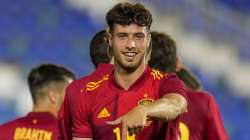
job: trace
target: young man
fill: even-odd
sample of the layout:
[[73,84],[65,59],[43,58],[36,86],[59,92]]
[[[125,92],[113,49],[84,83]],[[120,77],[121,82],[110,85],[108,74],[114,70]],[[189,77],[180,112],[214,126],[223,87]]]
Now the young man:
[[27,116],[19,118],[13,121],[3,124],[0,128],[1,135],[0,136],[0,140],[11,140],[9,139],[18,140],[57,140],[59,135],[57,127],[57,121],[56,119],[57,113],[64,99],[64,95],[66,87],[75,79],[73,73],[63,67],[51,64],[43,64],[31,70],[28,77],[28,82],[34,104],[32,112],[28,113]]
[[152,42],[152,47],[151,58],[148,64],[153,68],[159,69],[164,72],[175,72],[177,69],[177,74],[180,79],[184,81],[189,90],[187,92],[188,101],[188,105],[187,112],[180,116],[180,121],[181,140],[227,140],[228,138],[225,130],[223,124],[219,110],[214,98],[210,95],[205,92],[201,91],[201,86],[198,80],[187,70],[181,66],[180,61],[178,61],[176,54],[176,46],[174,40],[167,35],[163,33],[155,32],[151,32]]
[[153,131],[153,125],[146,118],[156,118],[164,120],[173,120],[186,109],[186,103],[184,87],[179,79],[173,74],[163,75],[157,71],[153,71],[146,66],[146,57],[150,49],[150,26],[152,22],[152,17],[150,13],[142,4],[119,3],[107,13],[107,20],[109,27],[108,37],[111,48],[112,55],[114,56],[114,69],[112,73],[104,76],[98,80],[94,81],[88,81],[82,84],[81,79],[71,84],[66,90],[71,94],[79,94],[77,99],[73,97],[67,98],[71,112],[72,134],[74,140],[85,140],[89,139],[102,140],[108,140],[145,139],[152,139],[151,134]]
[[[110,47],[107,41],[107,37],[106,30],[102,30],[97,33],[94,36],[91,41],[90,46],[90,54],[92,62],[95,66],[96,70],[90,74],[91,75],[85,77],[78,80],[78,82],[84,85],[89,81],[96,81],[98,80],[104,76],[111,73],[113,69],[113,65],[112,65],[108,63],[112,63],[112,59],[109,53],[108,52]],[[77,92],[66,92],[65,99],[63,104],[58,114],[59,129],[60,133],[60,138],[58,139],[65,140],[71,140],[72,138],[72,134],[71,130],[72,124],[71,115],[72,111],[74,108],[69,103],[69,99],[72,100],[77,100],[79,99],[81,95]]]

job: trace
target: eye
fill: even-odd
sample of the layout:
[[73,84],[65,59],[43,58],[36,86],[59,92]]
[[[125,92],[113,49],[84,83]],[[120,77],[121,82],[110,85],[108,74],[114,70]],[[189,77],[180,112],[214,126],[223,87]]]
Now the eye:
[[118,38],[121,40],[124,40],[128,37],[127,34],[118,34]]
[[140,40],[144,39],[145,35],[143,34],[136,34],[135,36],[136,40]]

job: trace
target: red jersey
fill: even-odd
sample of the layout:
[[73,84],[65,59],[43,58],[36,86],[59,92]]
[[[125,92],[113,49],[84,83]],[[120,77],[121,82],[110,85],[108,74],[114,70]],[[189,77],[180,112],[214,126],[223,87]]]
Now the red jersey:
[[[75,98],[72,100],[77,100],[80,96],[81,95],[77,92],[69,91],[69,88],[66,89],[65,99],[58,114],[58,120],[60,135],[59,139],[64,140],[70,140],[72,139],[71,126],[72,128],[71,116],[72,110],[75,108],[71,106],[70,107],[67,99]],[[99,64],[96,70],[93,72],[88,76],[81,78],[78,81],[77,79],[77,83],[82,83],[78,85],[76,85],[79,89],[83,87],[81,86],[84,85],[89,81],[95,81],[103,77],[104,75],[109,74],[111,73],[113,69],[113,65],[109,64]]]
[[0,126],[0,130],[1,134],[0,136],[0,140],[58,140],[58,136],[57,121],[55,117],[50,113],[46,112],[31,112],[26,116],[4,124]]
[[[70,94],[65,99],[69,107],[72,125],[72,137],[88,138],[92,138],[96,140],[120,140],[121,132],[121,126],[111,126],[106,123],[108,121],[112,121],[125,114],[138,104],[147,104],[159,98],[168,93],[178,93],[185,96],[185,88],[182,82],[177,78],[175,74],[163,74],[156,70],[152,70],[149,68],[147,68],[141,77],[130,87],[128,91],[123,89],[118,85],[116,83],[113,78],[113,73],[105,75],[97,80],[89,80],[82,82],[81,79],[77,80],[70,84],[67,90]],[[151,125],[154,123],[149,123],[140,134],[131,136],[127,140],[140,140],[153,139],[153,135],[155,130],[155,125]]]
[[227,140],[228,138],[221,117],[218,106],[217,105],[214,98],[210,95],[206,93],[202,92],[191,91],[187,91],[188,103],[188,111],[182,115],[181,114],[180,121],[181,140]]

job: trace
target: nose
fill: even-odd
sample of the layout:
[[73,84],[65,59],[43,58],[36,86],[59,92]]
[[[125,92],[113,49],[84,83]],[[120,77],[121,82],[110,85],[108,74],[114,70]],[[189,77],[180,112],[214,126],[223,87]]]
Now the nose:
[[128,46],[128,48],[132,48],[136,47],[135,41],[133,39],[129,39],[128,42],[127,48]]

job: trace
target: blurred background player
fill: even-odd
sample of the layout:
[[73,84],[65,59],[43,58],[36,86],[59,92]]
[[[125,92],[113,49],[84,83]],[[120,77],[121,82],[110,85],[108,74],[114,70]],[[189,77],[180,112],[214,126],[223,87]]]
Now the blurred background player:
[[28,83],[30,91],[32,96],[33,104],[33,108],[32,112],[28,113],[27,116],[19,118],[10,122],[3,124],[0,128],[1,135],[0,136],[0,140],[11,140],[9,139],[18,140],[58,140],[57,118],[57,113],[64,99],[65,90],[69,83],[70,83],[76,78],[72,72],[61,66],[56,65],[52,64],[42,64],[32,69],[29,74],[28,79]]
[[[178,77],[182,80],[183,80],[188,89],[187,94],[189,102],[187,112],[183,114],[180,118],[181,124],[180,122],[180,127],[182,134],[181,140],[187,140],[185,139],[196,140],[202,139],[211,140],[228,140],[228,136],[223,124],[223,120],[222,120],[218,105],[217,105],[216,101],[213,96],[206,91],[201,91],[202,87],[199,82],[196,78],[190,71],[185,68],[181,68],[177,73]],[[203,120],[203,125],[199,124],[198,120]]]
[[[168,120],[174,119],[177,116],[184,111],[186,105],[184,88],[182,84],[173,73],[165,77],[160,75],[158,78],[151,76],[151,70],[147,68],[145,63],[150,43],[150,27],[152,20],[151,13],[140,4],[120,3],[113,7],[107,14],[107,21],[110,29],[108,35],[110,44],[114,58],[114,72],[107,77],[102,78],[97,81],[90,81],[86,84],[77,80],[66,89],[70,96],[74,92],[81,97],[76,100],[70,100],[75,97],[68,97],[70,110],[72,109],[72,131],[73,139],[120,139],[119,135],[125,140],[127,135],[127,130],[131,134],[138,134],[145,127],[146,117],[157,117]],[[163,98],[155,100],[155,101],[147,106],[138,106],[138,102],[144,101],[144,99],[155,98],[154,96],[159,84],[162,84],[159,89],[158,96]],[[107,125],[107,121],[113,120],[117,118],[119,119],[109,123],[113,127]],[[145,83],[151,85],[157,85],[153,88],[145,85]],[[136,94],[127,94],[127,92],[136,92]],[[129,138],[134,139],[134,135],[129,136]],[[140,136],[145,137],[143,131]],[[121,129],[117,124],[122,125]],[[172,86],[163,86],[166,84]],[[161,107],[165,105],[165,109]],[[147,130],[151,130],[150,126]],[[119,90],[121,93],[117,94]],[[149,84],[153,82],[155,84]],[[122,96],[123,94],[127,96]]]
[[111,63],[112,58],[111,54],[110,49],[107,38],[107,32],[106,30],[102,30],[98,32],[97,32],[92,39],[90,45],[90,53],[91,61],[94,65],[96,69],[100,63],[102,63],[106,64]]
[[[98,32],[97,32],[92,39],[90,45],[90,55],[92,64],[95,66],[96,70],[91,73],[87,79],[83,78],[79,79],[80,82],[84,84],[86,80],[92,79],[91,80],[95,81],[103,77],[103,76],[111,73],[113,69],[113,65],[112,65],[108,63],[112,63],[112,56],[110,56],[109,51],[110,47],[107,41],[107,37],[106,30],[102,30]],[[76,92],[69,93],[67,91],[65,96],[67,96],[58,114],[59,127],[60,133],[60,139],[65,140],[71,140],[72,138],[71,129],[72,125],[69,107],[68,100],[66,100],[72,97],[77,98],[78,98],[75,93]]]
[[155,32],[151,32],[152,42],[152,48],[151,57],[149,61],[149,66],[167,73],[172,72],[177,72],[178,77],[185,83],[188,88],[187,94],[188,98],[188,106],[187,110],[180,118],[181,123],[180,124],[181,136],[181,140],[226,140],[228,139],[218,107],[213,96],[206,93],[208,92],[201,91],[201,86],[199,82],[187,69],[182,67],[180,60],[177,57],[176,43],[171,37],[163,33]]

